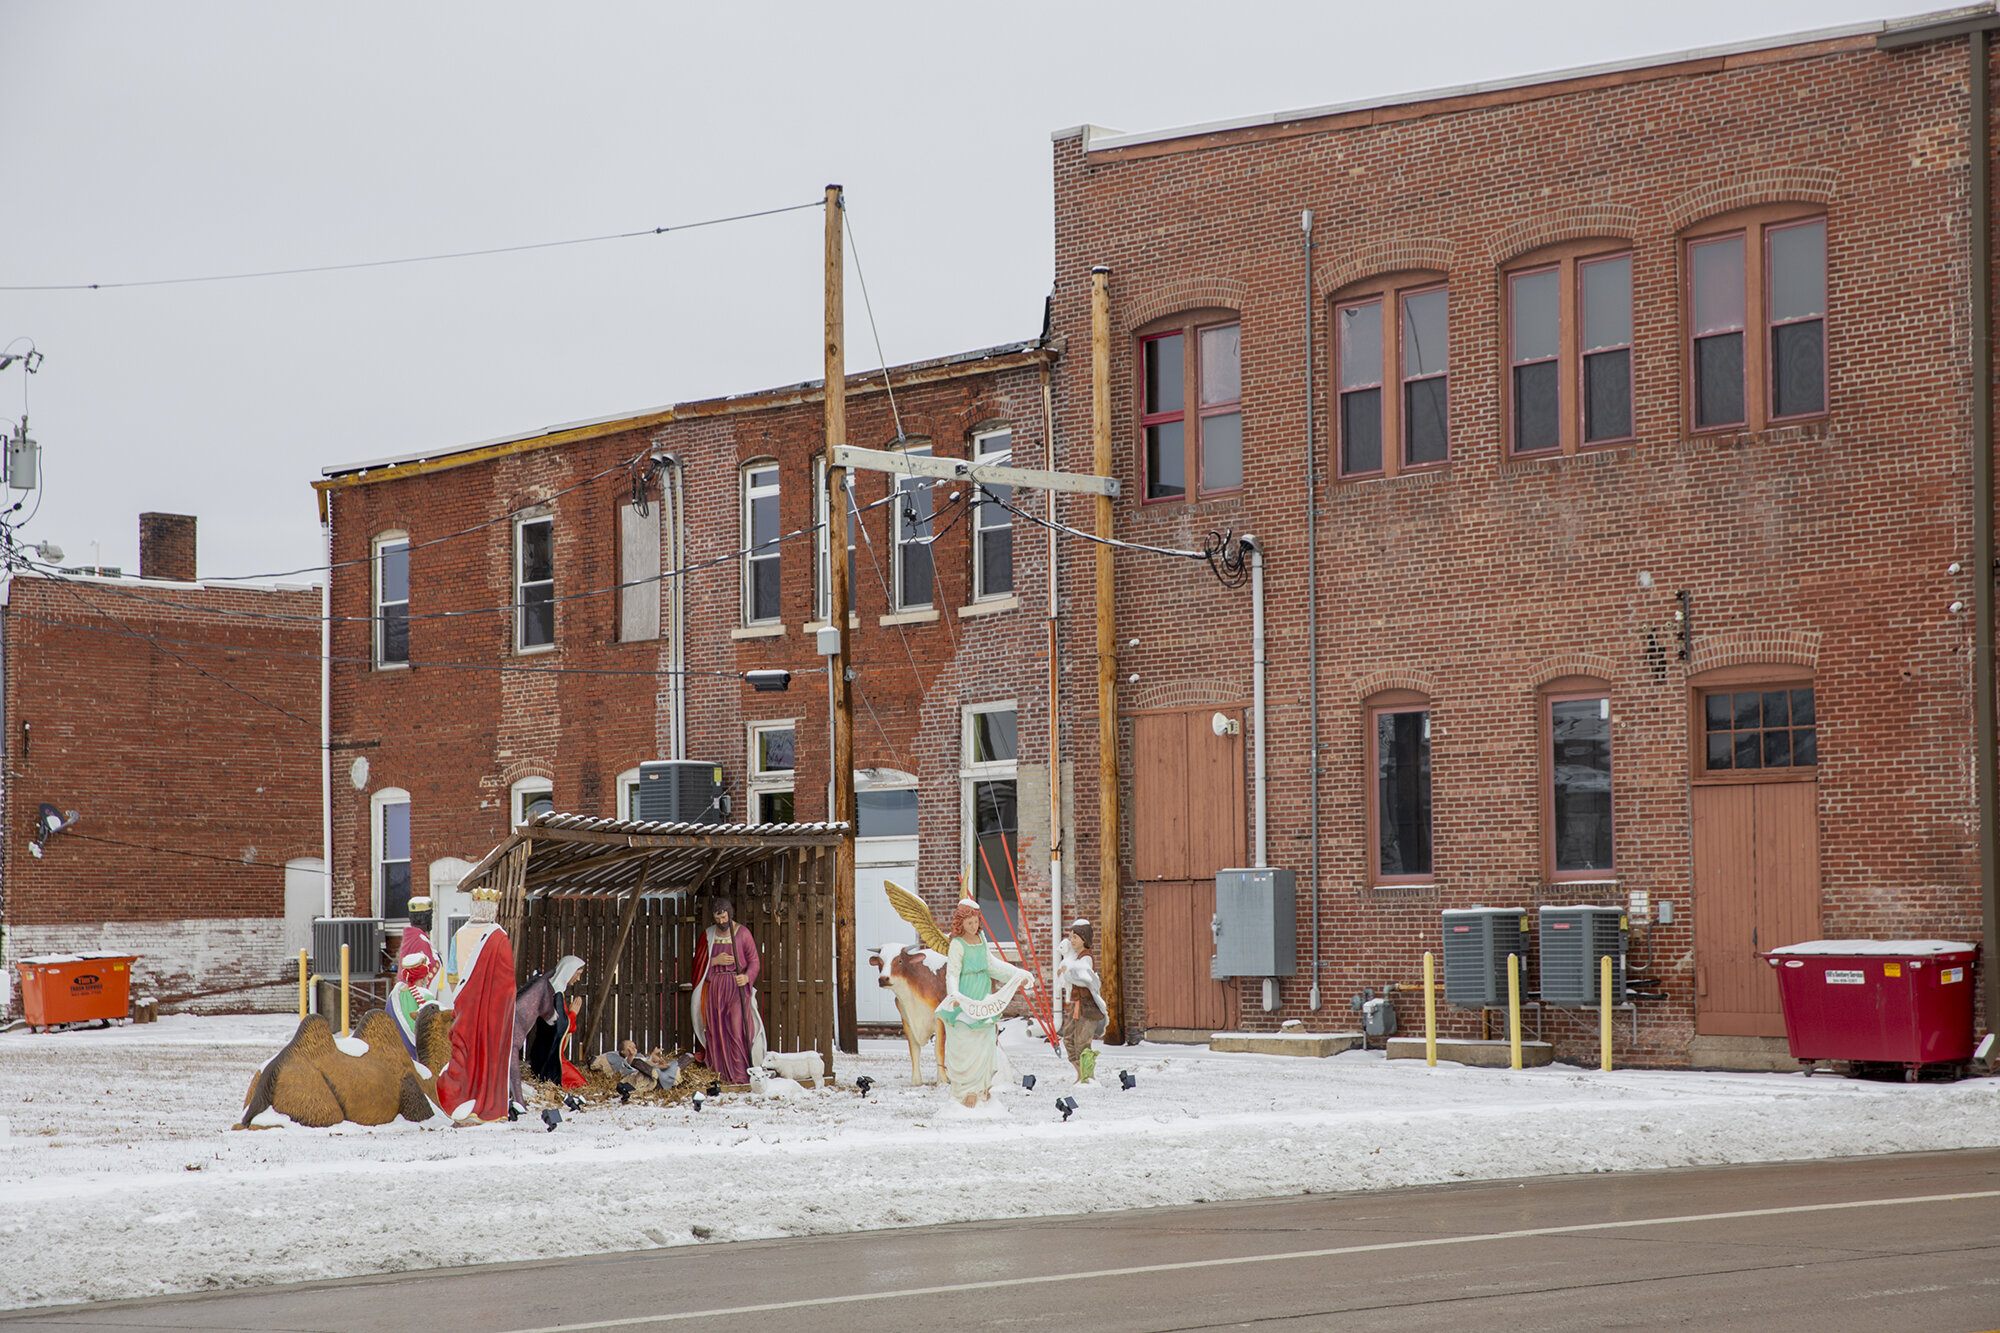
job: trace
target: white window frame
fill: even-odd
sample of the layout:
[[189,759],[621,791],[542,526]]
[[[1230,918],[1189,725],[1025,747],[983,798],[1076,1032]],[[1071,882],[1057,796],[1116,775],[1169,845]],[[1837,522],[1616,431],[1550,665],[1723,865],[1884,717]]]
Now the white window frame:
[[[372,541],[371,584],[373,607],[373,663],[378,670],[406,670],[409,666],[409,622],[410,592],[409,537],[405,531],[389,531],[377,535]],[[405,579],[404,598],[399,602],[387,601],[383,595],[384,553],[399,546],[404,550]],[[398,661],[386,658],[386,609],[399,605],[404,609],[404,657]]]
[[[974,602],[984,602],[1016,598],[1011,542],[1008,566],[1008,588],[990,592],[986,587],[988,575],[985,561],[983,535],[988,532],[1013,529],[1012,513],[998,503],[984,499],[985,487],[979,487],[976,493],[978,498],[973,517],[971,540],[973,550]],[[977,433],[973,436],[972,449],[975,462],[1004,466],[1012,463],[1011,428],[1003,427]],[[989,448],[989,441],[1006,441],[1006,448]]]
[[[816,559],[815,620],[822,624],[831,624],[831,562],[829,554],[831,534],[827,463],[823,456],[815,460],[815,513],[817,526]],[[847,544],[849,567],[848,591],[850,618],[854,616],[856,559],[858,530],[861,519],[855,494],[855,472],[849,467],[844,477],[848,500]]]
[[[904,790],[918,791],[920,784],[916,775],[900,770],[876,767],[865,770],[855,770],[857,791],[878,792]],[[856,834],[859,841],[875,844],[901,840],[917,841],[919,834],[864,835],[860,833],[859,797],[857,794],[856,823]],[[832,791],[829,783],[827,795],[830,809],[832,802]]]
[[[529,512],[516,517],[514,527],[512,578],[515,611],[514,648],[517,653],[536,653],[553,651],[557,645],[554,611],[555,577],[554,516],[545,512]],[[532,586],[524,581],[525,528],[544,523],[549,526],[550,563],[550,577],[547,581],[537,580]],[[545,581],[551,597],[550,641],[544,644],[529,644],[524,640],[528,621],[525,591],[531,586],[540,587]]]
[[[960,770],[961,806],[961,831],[960,844],[963,884],[976,887],[978,862],[976,835],[975,784],[981,782],[1010,781],[1016,783],[1016,849],[1018,854],[1019,818],[1018,756],[1020,740],[1018,700],[1002,700],[963,706],[961,718],[961,766]],[[974,720],[979,714],[1012,712],[1016,719],[1016,760],[978,762],[974,760]],[[1016,879],[1015,926],[1020,927],[1020,911]],[[1018,941],[1003,942],[1009,950],[1018,947]],[[996,930],[1005,928],[1006,922],[991,923]]]
[[634,811],[636,794],[640,781],[641,771],[637,766],[621,772],[616,779],[616,799],[617,819],[628,821],[638,818]]
[[[932,533],[905,536],[902,497],[905,492],[921,488],[928,492],[934,491],[935,478],[891,472],[896,499],[889,507],[895,612],[933,609],[937,603],[938,565],[930,540]],[[912,602],[906,595],[904,584],[904,549],[905,545],[922,545],[931,566],[931,596],[920,602]],[[914,457],[933,457],[932,444],[908,444],[897,452]],[[935,498],[933,494],[930,517],[923,524],[934,531],[936,511]]]
[[[412,804],[409,791],[400,788],[391,787],[380,789],[370,795],[370,847],[371,913],[379,919],[384,914],[384,855],[386,850],[383,824],[385,807],[399,805],[408,807]],[[412,826],[410,855],[408,861],[413,876],[416,860],[414,853],[414,830]],[[413,877],[410,891],[413,896],[419,892]]]
[[[775,459],[764,458],[745,463],[740,470],[740,543],[741,623],[745,626],[776,624],[782,621],[782,576],[781,545],[776,535],[761,548],[753,547],[752,506],[754,501],[767,496],[782,505],[782,479],[780,466]],[[755,615],[754,579],[755,567],[765,561],[776,562],[780,572],[778,604],[769,615]],[[772,480],[766,485],[758,485],[752,478],[763,472],[771,473]]]
[[509,809],[510,827],[517,828],[524,824],[524,798],[537,795],[553,796],[553,784],[551,779],[541,776],[529,776],[517,780],[510,786]]
[[767,770],[760,767],[760,738],[765,732],[788,731],[793,733],[796,764],[797,725],[795,719],[766,719],[746,725],[747,742],[746,759],[746,798],[743,816],[745,825],[760,823],[759,804],[763,795],[791,792],[796,800],[796,769]]

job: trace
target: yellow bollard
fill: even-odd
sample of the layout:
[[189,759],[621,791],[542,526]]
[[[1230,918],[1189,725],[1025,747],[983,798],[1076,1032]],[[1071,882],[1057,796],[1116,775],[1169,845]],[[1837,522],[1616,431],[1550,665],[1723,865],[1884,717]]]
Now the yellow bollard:
[[1612,1044],[1613,1022],[1612,1000],[1613,958],[1607,954],[1601,957],[1600,976],[1600,1070],[1608,1073],[1612,1068]]
[[351,1036],[350,1023],[350,995],[349,988],[350,966],[350,946],[344,942],[341,947],[341,1036],[346,1037]]
[[1519,958],[1518,955],[1510,954],[1508,958],[1510,1066],[1514,1071],[1522,1068]]
[[308,1015],[309,999],[309,967],[307,950],[301,949],[299,953],[299,1016],[302,1020]]
[[1435,1067],[1437,1062],[1437,1044],[1435,986],[1435,962],[1433,953],[1426,951],[1423,956],[1423,975],[1425,1016],[1426,1062],[1428,1066]]

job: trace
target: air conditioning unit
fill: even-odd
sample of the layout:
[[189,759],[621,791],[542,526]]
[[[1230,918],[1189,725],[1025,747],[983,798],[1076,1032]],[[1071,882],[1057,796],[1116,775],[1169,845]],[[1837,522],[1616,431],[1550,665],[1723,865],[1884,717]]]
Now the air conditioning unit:
[[723,823],[729,813],[722,766],[699,761],[653,761],[641,764],[638,786],[633,799],[633,816],[638,820],[675,823]]
[[351,978],[374,979],[384,975],[383,964],[385,936],[384,921],[378,918],[315,918],[312,922],[311,970],[315,975],[337,979],[341,968],[341,945],[349,945],[349,974]]
[[1295,875],[1290,869],[1254,868],[1218,870],[1215,883],[1215,910],[1211,925],[1215,950],[1209,971],[1212,978],[1292,976],[1296,971]]
[[1521,961],[1524,995],[1529,915],[1522,909],[1477,907],[1442,911],[1445,1000],[1450,1004],[1470,1008],[1504,1007],[1508,1002],[1508,954],[1517,955]]
[[1567,1008],[1590,1008],[1599,1005],[1600,960],[1608,955],[1613,959],[1611,997],[1614,1004],[1626,1001],[1626,966],[1627,916],[1623,907],[1579,905],[1559,907],[1544,906],[1539,910],[1540,996],[1545,1004]]

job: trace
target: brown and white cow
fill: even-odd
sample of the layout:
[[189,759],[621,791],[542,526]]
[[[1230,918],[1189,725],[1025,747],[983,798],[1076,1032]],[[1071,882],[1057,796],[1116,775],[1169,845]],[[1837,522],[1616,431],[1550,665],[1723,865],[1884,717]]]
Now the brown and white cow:
[[[887,944],[871,950],[869,962],[879,970],[878,985],[893,992],[912,1059],[912,1084],[923,1084],[920,1052],[937,1032],[935,1010],[945,997],[945,956],[919,946]],[[942,1081],[942,1049],[935,1053],[939,1063],[939,1077]]]

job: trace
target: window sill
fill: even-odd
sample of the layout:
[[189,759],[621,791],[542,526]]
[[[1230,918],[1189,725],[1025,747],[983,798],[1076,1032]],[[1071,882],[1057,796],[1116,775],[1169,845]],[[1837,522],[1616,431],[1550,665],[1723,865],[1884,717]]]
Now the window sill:
[[729,631],[730,637],[735,641],[781,637],[788,632],[782,623],[768,624],[734,628]]
[[515,656],[534,656],[554,653],[558,647],[555,643],[550,644],[527,646],[517,646],[514,651]]
[[967,618],[1001,613],[1019,609],[1021,604],[1017,595],[1011,595],[1006,597],[977,602],[957,608],[957,615],[962,618]]
[[939,612],[934,606],[881,615],[878,619],[878,625],[886,627],[910,624],[933,623],[939,620]]
[[374,670],[378,672],[405,672],[411,670],[411,665],[407,661],[401,662],[378,662],[374,663]]

